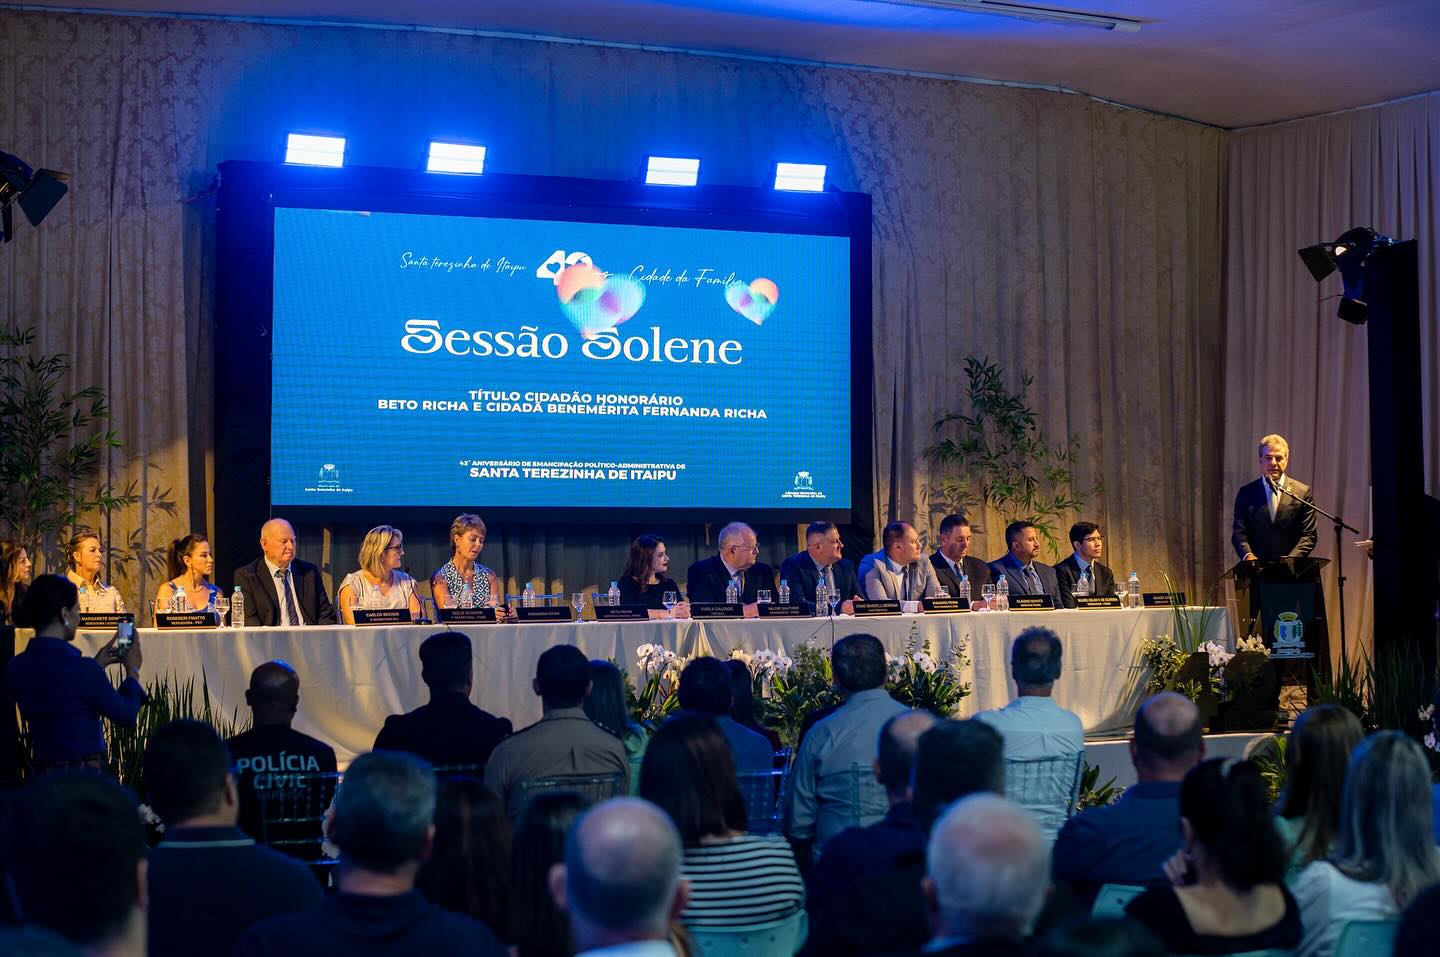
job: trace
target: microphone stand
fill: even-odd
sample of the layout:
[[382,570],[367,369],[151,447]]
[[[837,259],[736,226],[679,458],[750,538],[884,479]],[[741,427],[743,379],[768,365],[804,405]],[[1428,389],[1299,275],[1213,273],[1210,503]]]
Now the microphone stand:
[[1276,491],[1289,497],[1296,502],[1333,522],[1335,543],[1335,560],[1337,568],[1339,613],[1340,617],[1340,632],[1343,660],[1348,663],[1347,631],[1345,613],[1345,591],[1346,577],[1343,570],[1343,555],[1341,539],[1341,530],[1348,530],[1357,535],[1361,534],[1358,530],[1349,525],[1339,516],[1331,513],[1318,506],[1295,495],[1287,489],[1267,478],[1266,482]]

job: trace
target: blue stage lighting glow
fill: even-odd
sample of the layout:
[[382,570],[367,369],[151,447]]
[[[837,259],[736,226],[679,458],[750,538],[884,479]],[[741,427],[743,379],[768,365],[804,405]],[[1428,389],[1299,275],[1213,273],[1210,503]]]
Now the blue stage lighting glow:
[[776,174],[774,188],[778,190],[822,192],[825,184],[826,164],[806,164],[779,162],[776,166]]
[[698,180],[699,159],[652,156],[648,157],[646,184],[682,186],[695,186]]
[[426,167],[428,171],[473,174],[483,174],[486,146],[431,140]]
[[331,167],[343,167],[346,138],[340,137],[296,133],[288,133],[285,162],[291,164]]

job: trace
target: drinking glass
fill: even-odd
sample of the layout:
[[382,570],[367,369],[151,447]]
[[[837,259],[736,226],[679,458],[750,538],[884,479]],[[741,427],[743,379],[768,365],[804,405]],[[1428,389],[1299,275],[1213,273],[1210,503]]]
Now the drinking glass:
[[769,604],[772,600],[772,592],[769,590],[762,590],[757,590],[757,604]]
[[827,589],[827,600],[830,606],[830,613],[832,617],[836,615],[838,606],[842,597],[837,589]]
[[1120,601],[1122,609],[1128,607],[1126,600],[1128,593],[1128,587],[1120,585],[1117,585],[1114,590],[1117,597]]
[[215,609],[219,615],[219,625],[224,628],[226,624],[226,618],[230,608],[230,600],[222,595],[215,598],[214,603]]
[[939,597],[944,598],[950,598],[951,596],[948,586],[941,585],[939,588]]
[[[662,599],[664,605],[668,612],[672,614],[675,607],[679,602],[679,596],[677,591],[672,590],[664,592]],[[768,592],[764,592],[763,595],[768,595]]]
[[574,611],[574,617],[577,622],[582,619],[585,602],[585,596],[583,592],[576,592],[571,594],[571,604]]
[[992,610],[996,592],[996,586],[992,583],[987,583],[982,586],[981,591],[981,598],[985,604],[984,610]]

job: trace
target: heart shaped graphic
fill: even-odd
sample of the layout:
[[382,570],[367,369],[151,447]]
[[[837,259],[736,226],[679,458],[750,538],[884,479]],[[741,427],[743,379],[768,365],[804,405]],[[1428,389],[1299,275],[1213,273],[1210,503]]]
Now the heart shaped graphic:
[[611,329],[633,317],[642,306],[645,298],[645,289],[641,284],[624,275],[606,275],[591,264],[577,263],[563,270],[557,280],[557,293],[562,310],[583,337],[590,338],[599,332]]
[[778,300],[778,287],[774,282],[766,278],[757,278],[747,285],[738,281],[728,284],[725,289],[725,296],[728,304],[739,314],[757,325],[761,325],[773,310]]

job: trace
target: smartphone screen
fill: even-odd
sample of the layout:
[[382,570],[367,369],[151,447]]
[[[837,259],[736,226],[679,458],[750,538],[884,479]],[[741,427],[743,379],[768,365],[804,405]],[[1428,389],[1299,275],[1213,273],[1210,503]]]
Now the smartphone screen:
[[133,644],[135,635],[135,628],[133,622],[123,621],[119,623],[117,630],[117,652],[122,656],[127,653],[130,648]]

